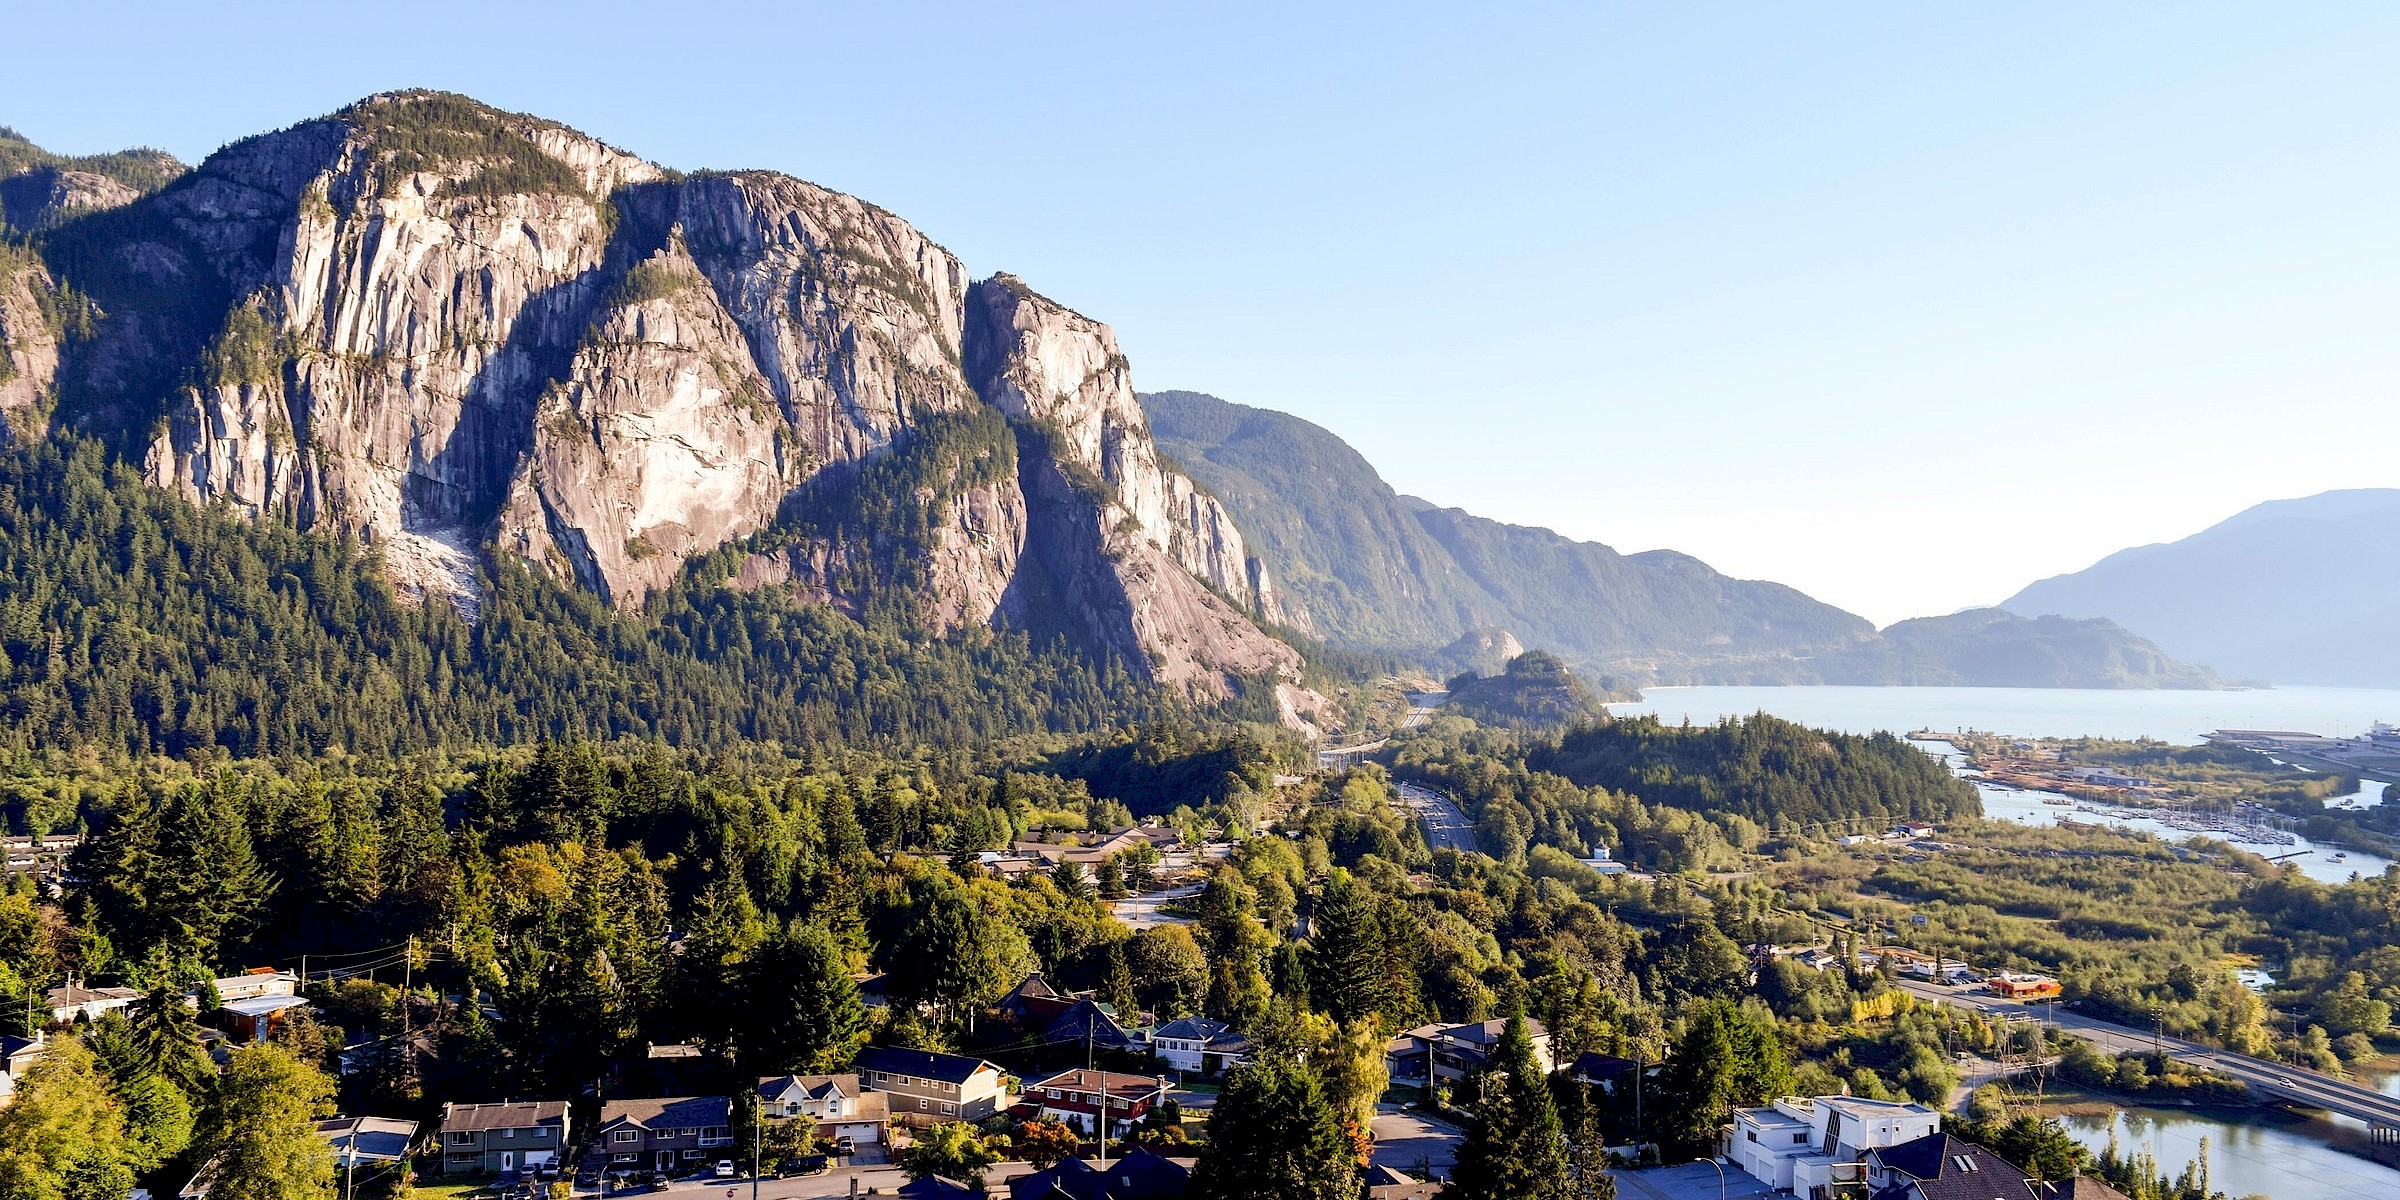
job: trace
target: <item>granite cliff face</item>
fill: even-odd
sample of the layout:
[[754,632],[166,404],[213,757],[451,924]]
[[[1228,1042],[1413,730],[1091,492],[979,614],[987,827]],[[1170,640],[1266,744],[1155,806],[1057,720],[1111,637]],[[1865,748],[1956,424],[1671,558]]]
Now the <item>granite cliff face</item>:
[[[504,553],[625,606],[677,582],[690,558],[741,543],[736,585],[796,587],[850,612],[892,609],[894,581],[906,583],[905,617],[937,632],[984,624],[1067,631],[1158,681],[1206,698],[1271,679],[1295,723],[1316,701],[1299,687],[1299,656],[1253,622],[1286,618],[1225,507],[1159,458],[1111,332],[1002,276],[976,285],[958,260],[898,217],[857,199],[770,172],[681,176],[561,126],[436,92],[375,96],[336,114],[233,144],[149,197],[108,193],[44,238],[43,259],[0,274],[0,318],[17,386],[0,381],[0,406],[30,411],[54,400],[60,423],[109,439],[158,486],[255,517],[348,531],[380,546],[398,585],[473,606],[478,555]],[[52,289],[53,272],[94,298],[99,316],[85,337],[19,333]]]

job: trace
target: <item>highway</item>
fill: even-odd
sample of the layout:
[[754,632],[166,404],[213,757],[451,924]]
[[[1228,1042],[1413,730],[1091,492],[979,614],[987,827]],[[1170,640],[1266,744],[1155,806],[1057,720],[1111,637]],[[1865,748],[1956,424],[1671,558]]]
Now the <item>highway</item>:
[[[1363,761],[1387,745],[1388,737],[1369,742],[1320,750],[1317,754],[1318,765],[1320,770],[1339,770]],[[1448,692],[1405,692],[1410,709],[1400,724],[1401,729],[1413,728],[1424,724],[1448,699]]]
[[1905,980],[1900,986],[1920,998],[2002,1017],[2030,1016],[2048,1027],[2075,1034],[2112,1053],[2160,1049],[2182,1061],[2244,1081],[2257,1095],[2300,1106],[2323,1110],[2389,1128],[2400,1129],[2400,1099],[2292,1064],[2261,1059],[2102,1021],[2053,1005],[2029,1005],[1971,990],[1946,988]]
[[1460,808],[1448,796],[1411,783],[1401,782],[1396,785],[1401,801],[1425,826],[1429,848],[1437,851],[1445,848],[1463,851],[1474,850],[1475,842],[1473,828]]

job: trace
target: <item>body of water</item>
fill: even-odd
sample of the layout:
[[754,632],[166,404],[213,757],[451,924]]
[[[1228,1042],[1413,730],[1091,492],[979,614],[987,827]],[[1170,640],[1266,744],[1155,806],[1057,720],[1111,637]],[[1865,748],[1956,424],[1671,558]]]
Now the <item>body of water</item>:
[[2233,691],[2191,691],[1930,687],[1711,687],[1646,688],[1643,700],[1607,706],[1615,713],[1655,713],[1667,720],[1701,723],[1762,711],[1814,726],[1854,732],[1976,729],[2028,737],[2145,737],[2196,745],[2218,728],[2265,728],[2347,736],[2362,734],[2376,720],[2400,722],[2400,690],[2304,687]]
[[[2303,688],[2218,692],[1927,687],[1684,687],[1647,689],[1642,701],[1608,705],[1615,714],[1653,713],[1668,721],[1703,723],[1764,712],[1812,726],[1856,733],[1977,730],[2029,737],[2151,738],[2195,745],[2218,728],[2271,728],[2344,735],[2362,732],[2375,720],[2400,720],[2400,690]],[[1993,818],[2047,826],[2066,816],[2082,822],[2143,830],[2174,841],[2193,835],[2146,818],[2113,816],[2040,802],[2049,794],[1979,785],[1984,811]],[[2322,846],[2302,838],[2289,845],[2231,842],[2248,851],[2289,860],[2312,878],[2332,884],[2382,872],[2392,861],[2356,850]],[[2366,780],[2354,793],[2328,803],[2358,807],[2383,801],[2387,784]],[[1964,761],[1947,743],[1919,743],[1958,768]]]
[[[1691,687],[1647,689],[1642,701],[1609,705],[1616,714],[1653,713],[1669,721],[1703,723],[1764,712],[1808,725],[1857,733],[1978,730],[2030,737],[2150,738],[2195,745],[2218,728],[2265,728],[2352,736],[2379,720],[2400,722],[2400,690],[2299,687],[2229,693],[2060,689],[1826,687]],[[2249,1119],[2172,1109],[2130,1108],[2106,1117],[2061,1117],[2070,1134],[2098,1153],[2114,1127],[2121,1152],[2151,1151],[2170,1176],[2197,1157],[2205,1137],[2214,1188],[2234,1196],[2260,1195],[2282,1200],[2340,1200],[2400,1197],[2400,1171],[2363,1158],[2369,1144],[2364,1126],[2343,1119],[2269,1114]],[[2143,818],[2119,818],[2041,803],[2044,794],[1978,785],[1986,814],[1999,819],[2054,825],[2062,813],[2081,821],[2142,829],[2176,841],[2191,835]],[[2264,855],[2310,852],[2291,861],[2312,877],[2332,883],[2380,871],[2390,862],[2355,850],[2334,861],[2335,850],[2302,842],[2288,846],[2245,846]],[[2383,802],[2385,785],[2371,781],[2335,804],[2363,805]],[[1920,743],[1958,768],[1963,760],[1948,743]],[[2383,1082],[2384,1090],[2400,1092],[2400,1074]]]
[[2282,1200],[2343,1200],[2400,1197],[2400,1171],[2334,1148],[2328,1142],[2350,1145],[2363,1154],[2368,1144],[2363,1127],[2322,1117],[2249,1122],[2177,1109],[2134,1108],[2106,1116],[2064,1116],[2059,1119],[2071,1136],[2097,1154],[2106,1147],[2113,1126],[2120,1154],[2151,1153],[2171,1177],[2200,1156],[2202,1139],[2206,1138],[2212,1189],[2237,1197],[2256,1195]]

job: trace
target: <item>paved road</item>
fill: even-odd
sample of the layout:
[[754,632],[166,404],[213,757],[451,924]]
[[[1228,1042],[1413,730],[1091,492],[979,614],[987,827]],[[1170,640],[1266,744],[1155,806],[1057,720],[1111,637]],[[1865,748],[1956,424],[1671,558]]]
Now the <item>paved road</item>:
[[1160,891],[1140,894],[1112,902],[1111,908],[1114,915],[1136,931],[1164,925],[1189,923],[1189,919],[1165,914],[1159,910],[1166,905],[1197,896],[1204,889],[1204,884],[1194,883]]
[[1905,980],[1901,986],[1921,998],[2000,1016],[2034,1016],[2050,1027],[2081,1035],[2111,1053],[2160,1049],[2180,1060],[2242,1080],[2260,1095],[2306,1107],[2316,1108],[2377,1124],[2400,1127],[2400,1099],[2294,1065],[2256,1058],[2102,1021],[2053,1005],[2028,1005],[1977,992],[1944,988]]
[[[1348,746],[1320,750],[1317,755],[1319,770],[1338,770],[1361,761],[1383,748],[1389,742],[1387,738]],[[1405,695],[1411,708],[1399,727],[1405,729],[1423,725],[1448,699],[1448,692],[1412,692]]]
[[1397,1169],[1419,1178],[1446,1178],[1455,1160],[1456,1149],[1465,1137],[1463,1130],[1417,1111],[1394,1105],[1379,1105],[1372,1126],[1374,1141],[1372,1163]]
[[1402,782],[1397,785],[1400,799],[1426,827],[1429,847],[1437,851],[1445,848],[1466,851],[1474,849],[1475,841],[1473,828],[1463,812],[1447,795],[1410,783]]

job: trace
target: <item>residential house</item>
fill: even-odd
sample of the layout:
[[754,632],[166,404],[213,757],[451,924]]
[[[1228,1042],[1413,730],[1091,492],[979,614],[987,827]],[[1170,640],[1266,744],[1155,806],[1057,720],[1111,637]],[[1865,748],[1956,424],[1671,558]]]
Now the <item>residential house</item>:
[[835,1075],[780,1075],[760,1078],[756,1089],[762,1111],[772,1120],[805,1116],[815,1121],[819,1136],[831,1139],[847,1138],[855,1145],[880,1145],[887,1140],[889,1113],[887,1093],[864,1090],[856,1073]]
[[439,1132],[442,1174],[495,1174],[556,1163],[569,1141],[569,1104],[564,1101],[507,1101],[475,1104],[445,1103]]
[[998,1066],[982,1059],[894,1047],[868,1047],[857,1056],[857,1076],[862,1089],[886,1093],[890,1118],[898,1123],[922,1125],[943,1121],[979,1121],[1011,1107],[1004,1074]]
[[663,1172],[694,1169],[731,1144],[731,1099],[725,1096],[614,1100],[604,1103],[593,1137],[595,1150],[603,1154],[609,1170],[648,1169]]
[[1029,1040],[1052,1044],[1081,1043],[1095,1049],[1139,1050],[1148,1044],[1150,1035],[1137,1014],[1119,1014],[1114,1006],[1098,999],[1095,990],[1061,993],[1052,988],[1039,972],[1031,973],[996,1004],[999,1015]]
[[1142,1148],[1131,1148],[1120,1156],[1095,1164],[1078,1157],[1065,1159],[1055,1167],[1016,1178],[1009,1183],[1009,1200],[1181,1200],[1189,1189],[1190,1167]]
[[417,1122],[395,1118],[338,1116],[316,1122],[317,1131],[333,1149],[337,1166],[398,1163],[407,1159],[420,1127]]
[[1169,1087],[1164,1077],[1152,1077],[1078,1068],[1064,1072],[1027,1087],[1021,1106],[1038,1109],[1039,1118],[1060,1122],[1089,1138],[1101,1135],[1104,1116],[1108,1138],[1125,1137],[1153,1108],[1164,1102]]
[[308,1000],[296,995],[272,993],[226,999],[221,1010],[223,1024],[236,1041],[255,1042],[264,1040],[296,1011],[310,1007]]
[[1875,1200],[2047,1200],[2054,1188],[1980,1145],[1937,1132],[1904,1143],[1870,1150],[1865,1160],[1868,1187]]
[[1368,1200],[1436,1200],[1444,1185],[1437,1181],[1420,1180],[1387,1165],[1374,1165],[1368,1170],[1366,1179]]
[[1923,1105],[1846,1096],[1821,1096],[1813,1098],[1779,1098],[1768,1106],[1736,1109],[1727,1156],[1747,1173],[1771,1187],[1811,1200],[1825,1200],[1838,1185],[1858,1183],[1865,1154],[1874,1149],[1896,1146],[1925,1136],[1940,1129],[1941,1114]]
[[1619,1079],[1637,1070],[1642,1065],[1632,1060],[1596,1052],[1585,1052],[1577,1057],[1567,1068],[1575,1083],[1592,1086],[1611,1086]]
[[1152,1056],[1169,1069],[1199,1076],[1215,1076],[1246,1061],[1250,1048],[1249,1040],[1226,1023],[1203,1017],[1187,1017],[1159,1026],[1151,1035]]
[[293,996],[298,994],[300,981],[297,976],[270,967],[252,969],[238,976],[216,979],[211,982],[221,1003],[240,999],[274,996]]
[[107,1012],[127,1008],[140,998],[140,993],[133,989],[117,987],[95,989],[86,987],[71,978],[66,984],[49,990],[45,994],[52,1024],[68,1024],[80,1017],[95,1022]]
[[25,1073],[43,1056],[47,1048],[45,1035],[37,1031],[33,1037],[0,1036],[0,1108],[12,1101]]
[[[1480,1072],[1492,1050],[1504,1036],[1507,1021],[1496,1020],[1477,1023],[1424,1025],[1406,1032],[1386,1043],[1387,1065],[1392,1084],[1424,1088],[1433,1082],[1452,1083]],[[1536,1061],[1545,1073],[1557,1071],[1547,1030],[1539,1021],[1526,1021]]]
[[892,1193],[902,1200],[986,1200],[987,1193],[982,1189],[936,1176],[929,1175],[907,1181]]

